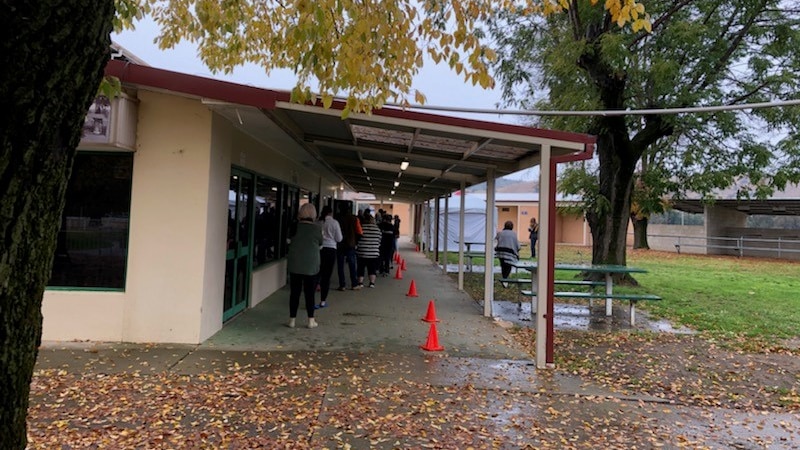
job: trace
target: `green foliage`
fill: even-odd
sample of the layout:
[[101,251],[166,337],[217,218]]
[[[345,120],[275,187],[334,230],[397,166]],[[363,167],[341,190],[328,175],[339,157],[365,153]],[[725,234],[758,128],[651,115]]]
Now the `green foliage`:
[[[184,40],[197,43],[200,58],[210,69],[228,73],[240,64],[251,63],[262,66],[267,74],[275,68],[291,68],[299,79],[292,100],[300,102],[321,100],[328,107],[334,96],[346,97],[345,115],[350,111],[368,112],[389,102],[408,104],[411,97],[420,104],[426,100],[422,92],[412,91],[412,81],[428,55],[435,63],[445,63],[468,83],[486,88],[495,86],[488,66],[496,59],[495,50],[483,42],[485,37],[477,25],[498,11],[519,10],[543,18],[579,5],[601,14],[607,10],[619,28],[630,24],[631,29],[650,29],[650,20],[642,5],[633,0],[608,0],[598,6],[596,0],[584,0],[577,4],[563,0],[534,0],[489,2],[478,0],[427,0],[420,2],[405,0],[377,0],[367,3],[354,0],[299,0],[292,2],[248,0],[115,0],[118,16],[115,21],[116,28],[131,27],[144,16],[151,16],[162,29],[157,41],[162,48],[169,48]],[[309,87],[315,81],[320,94],[311,93]]]
[[[652,34],[609,26],[608,17],[583,4],[574,11],[542,19],[504,12],[488,24],[488,34],[498,42],[498,59],[494,67],[507,105],[565,110],[604,110],[602,99],[614,94],[603,80],[616,79],[624,81],[621,108],[642,109],[734,104],[792,99],[800,89],[800,53],[795,50],[800,47],[800,11],[781,0],[747,1],[700,0],[676,3],[670,0],[654,0],[646,4],[653,19]],[[738,183],[743,195],[763,197],[791,182],[800,182],[800,107],[786,107],[651,117],[626,116],[623,131],[635,146],[627,149],[618,142],[610,157],[637,164],[638,179],[633,203],[643,211],[658,212],[661,198],[686,195],[689,191],[704,194]],[[541,118],[536,124],[598,134],[610,133],[609,121],[597,118],[561,116]],[[591,183],[571,173],[581,167],[563,172],[560,189],[569,193],[591,194]],[[590,195],[587,199],[591,209],[602,214],[605,206]],[[646,130],[652,119],[662,120],[660,129]],[[587,176],[598,176],[601,172],[588,165]],[[637,150],[636,143],[643,143],[646,147]]]

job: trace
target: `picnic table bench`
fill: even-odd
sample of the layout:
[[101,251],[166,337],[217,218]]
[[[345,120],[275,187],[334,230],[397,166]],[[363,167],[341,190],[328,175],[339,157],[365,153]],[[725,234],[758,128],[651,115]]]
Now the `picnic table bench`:
[[[485,258],[485,252],[481,251],[471,251],[471,245],[485,245],[485,242],[481,241],[465,241],[463,243],[465,247],[464,256],[467,262],[469,268],[469,272],[473,272],[473,258]],[[524,243],[519,245],[523,247],[528,245]],[[462,242],[456,240],[455,243],[460,244]]]
[[[577,280],[554,280],[555,285],[566,285],[590,287],[599,286],[605,286],[605,281]],[[498,281],[513,284],[532,284],[534,280],[525,278],[502,278]]]
[[464,252],[464,257],[467,261],[468,266],[469,268],[469,272],[473,272],[473,258],[484,258],[486,253],[482,252]]
[[[554,285],[572,285],[593,287],[605,285],[605,292],[591,290],[587,292],[559,291],[553,293],[554,297],[592,300],[597,299],[606,299],[606,316],[612,316],[612,300],[627,300],[629,304],[630,325],[635,326],[635,306],[638,301],[658,301],[662,298],[654,294],[638,293],[613,293],[613,275],[623,273],[646,273],[646,269],[619,265],[591,265],[555,264],[555,270],[563,270],[578,271],[586,273],[599,273],[604,275],[605,282],[586,280],[555,280]],[[539,264],[535,262],[518,262],[513,266],[528,270],[535,276]],[[521,294],[532,298],[536,296],[537,278],[533,275],[530,280],[524,279],[531,282],[531,290],[521,290]]]
[[[663,300],[659,296],[651,294],[630,294],[616,293],[608,294],[601,292],[583,292],[562,291],[558,292],[554,292],[553,296],[557,298],[587,299],[591,300],[596,298],[605,299],[608,301],[615,300],[629,300],[629,315],[631,326],[635,325],[635,306],[637,302],[646,300],[653,301]],[[535,297],[536,293],[529,290],[520,290],[521,295]]]

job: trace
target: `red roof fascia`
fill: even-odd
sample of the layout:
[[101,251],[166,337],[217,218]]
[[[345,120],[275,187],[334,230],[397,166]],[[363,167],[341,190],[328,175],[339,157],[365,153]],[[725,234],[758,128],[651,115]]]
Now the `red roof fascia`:
[[278,92],[266,89],[233,83],[146,66],[111,59],[106,65],[105,74],[119,78],[121,82],[161,89],[179,93],[265,109],[274,109]]
[[[290,93],[283,91],[277,91],[223,81],[115,60],[110,60],[105,69],[106,75],[115,76],[122,82],[146,86],[195,96],[266,109],[275,109],[276,101],[290,102]],[[592,147],[596,142],[596,137],[592,135],[545,129],[440,115],[400,109],[389,107],[373,110],[372,115],[450,126],[476,129],[518,135],[581,143]],[[330,109],[343,110],[346,103],[335,100]]]

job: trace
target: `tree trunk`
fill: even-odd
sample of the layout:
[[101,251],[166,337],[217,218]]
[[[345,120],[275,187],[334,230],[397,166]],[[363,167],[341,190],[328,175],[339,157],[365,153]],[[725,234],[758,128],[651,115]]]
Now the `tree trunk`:
[[600,163],[599,180],[599,193],[602,200],[601,205],[587,216],[593,239],[592,263],[626,265],[626,243],[630,211],[632,186],[636,161],[624,158],[620,156],[628,153],[629,142],[625,125],[614,122],[624,122],[623,118],[609,118],[603,132],[598,134],[597,149]]
[[634,238],[633,249],[649,249],[648,236],[647,237],[648,218],[638,219],[632,215],[631,220],[633,225],[634,231]]
[[30,385],[42,328],[41,303],[44,289],[49,279],[63,206],[65,189],[87,110],[96,92],[108,57],[114,7],[114,0],[90,1],[81,0],[3,2],[0,8],[0,102],[6,111],[0,119],[0,255],[0,449],[23,449],[27,446],[26,421]]

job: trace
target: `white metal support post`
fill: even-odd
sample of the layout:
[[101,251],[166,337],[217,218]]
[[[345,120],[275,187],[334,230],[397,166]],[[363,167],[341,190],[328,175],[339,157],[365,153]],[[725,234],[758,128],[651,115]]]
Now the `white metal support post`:
[[433,224],[432,245],[431,249],[433,253],[433,258],[435,263],[439,264],[441,255],[439,251],[440,242],[439,241],[440,220],[439,219],[441,214],[440,207],[440,197],[438,196],[434,198],[435,205],[434,203],[432,223]]
[[549,145],[543,145],[541,151],[540,169],[539,236],[538,268],[537,272],[536,341],[535,349],[536,359],[536,367],[541,369],[548,368],[546,360],[548,334],[553,333],[548,328],[548,299],[551,294],[553,273],[552,269],[553,263],[551,259],[554,255],[549,251],[554,228],[551,224],[552,216],[550,196],[554,194],[555,180],[551,179],[551,149]]
[[465,208],[465,183],[462,179],[460,186],[460,202],[459,225],[459,243],[458,250],[459,248],[458,261],[458,287],[462,292],[464,289],[464,244],[465,236],[464,238],[465,216],[464,212]]
[[425,243],[422,251],[425,252],[429,251],[431,247],[431,200],[425,200],[424,215],[423,215],[425,223]]
[[485,240],[484,289],[484,317],[492,317],[492,309],[494,281],[493,264],[494,266],[493,248],[495,213],[495,169],[489,168],[487,171],[486,214]]
[[444,221],[443,244],[442,267],[443,273],[446,274],[447,273],[448,253],[448,240],[449,238],[448,233],[449,223],[448,225],[449,213],[449,200],[450,194],[446,194],[444,198]]

